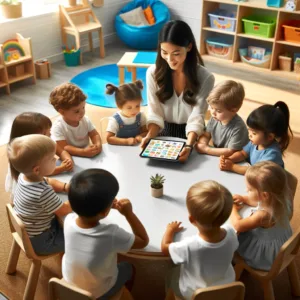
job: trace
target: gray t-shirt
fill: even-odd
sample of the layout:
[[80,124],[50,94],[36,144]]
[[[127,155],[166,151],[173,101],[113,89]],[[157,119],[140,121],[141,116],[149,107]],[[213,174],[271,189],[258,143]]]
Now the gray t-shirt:
[[224,125],[219,121],[212,118],[209,121],[205,130],[210,133],[212,137],[213,143],[216,148],[227,148],[235,150],[242,150],[244,146],[248,143],[249,139],[248,138],[248,131],[245,123],[239,115],[235,115],[232,119],[228,124]]

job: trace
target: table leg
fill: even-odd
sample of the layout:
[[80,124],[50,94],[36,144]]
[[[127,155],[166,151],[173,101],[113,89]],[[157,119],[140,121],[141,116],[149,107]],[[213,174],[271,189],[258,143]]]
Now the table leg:
[[132,82],[135,82],[137,80],[136,69],[137,68],[133,67],[131,68],[132,78]]
[[125,80],[125,68],[123,67],[119,67],[119,85],[120,85],[124,84]]

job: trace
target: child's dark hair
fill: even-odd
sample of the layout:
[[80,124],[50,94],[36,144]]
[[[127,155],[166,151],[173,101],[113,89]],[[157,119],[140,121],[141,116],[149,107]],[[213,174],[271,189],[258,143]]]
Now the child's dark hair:
[[117,106],[120,108],[128,101],[135,100],[141,100],[142,102],[142,96],[141,91],[143,88],[143,84],[141,80],[138,80],[133,83],[124,84],[119,87],[109,84],[106,85],[106,94],[107,94],[111,95],[115,93],[115,98]]
[[288,106],[282,101],[278,101],[273,105],[263,105],[251,112],[247,119],[247,125],[252,129],[256,130],[263,131],[265,135],[272,133],[278,141],[281,148],[282,153],[286,150],[290,142],[290,135],[293,136],[293,134],[289,124],[290,115]]
[[[31,134],[42,134],[46,130],[51,128],[52,124],[51,120],[46,116],[40,113],[30,112],[24,112],[16,117],[13,122],[10,135],[9,142],[16,138]],[[11,175],[14,180],[17,180],[20,173],[10,164]]]
[[119,190],[119,185],[117,180],[114,175],[107,171],[102,169],[87,169],[73,176],[71,180],[70,187],[68,195],[70,203],[72,210],[80,216],[87,217],[93,217],[100,213],[105,211],[109,207],[110,207],[117,194]]

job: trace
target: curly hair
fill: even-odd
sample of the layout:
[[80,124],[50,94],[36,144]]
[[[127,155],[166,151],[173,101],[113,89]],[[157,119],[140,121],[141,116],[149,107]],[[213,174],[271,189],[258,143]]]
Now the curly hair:
[[70,83],[64,83],[54,88],[54,89],[51,93],[49,99],[50,105],[51,103],[58,112],[60,109],[67,110],[75,106],[77,106],[81,103],[86,100],[87,97],[79,87],[74,84]]

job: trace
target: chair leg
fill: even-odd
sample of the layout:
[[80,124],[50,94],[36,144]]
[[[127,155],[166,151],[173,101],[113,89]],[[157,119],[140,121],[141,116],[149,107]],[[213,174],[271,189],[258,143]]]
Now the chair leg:
[[132,82],[134,82],[138,79],[137,78],[136,70],[137,72],[136,68],[133,67],[131,71],[132,75]]
[[237,282],[240,278],[244,270],[244,268],[242,264],[238,264],[238,262],[234,267],[235,272],[236,276],[236,280]]
[[6,273],[8,274],[12,274],[16,272],[16,269],[19,257],[20,252],[20,248],[18,244],[14,239],[13,242],[10,252],[8,262],[6,269]]
[[92,32],[90,32],[88,33],[89,39],[89,43],[90,51],[93,52],[94,48],[93,50],[93,45]]
[[76,43],[76,49],[80,49],[80,64],[82,64],[83,63],[82,56],[84,54],[82,53],[82,49],[80,49],[80,35],[78,34],[75,35],[75,43]]
[[38,281],[41,265],[41,261],[39,260],[32,260],[32,262],[28,278],[24,294],[24,296],[23,300],[30,300],[34,299],[34,297]]
[[105,56],[105,51],[104,44],[103,33],[102,28],[100,28],[99,32],[99,36],[100,52],[100,58],[104,58]]
[[125,80],[125,68],[123,67],[119,67],[119,85],[120,85],[124,84]]
[[275,300],[274,292],[272,282],[271,280],[267,280],[262,282],[264,294],[264,300]]
[[300,289],[299,278],[297,270],[295,263],[295,261],[292,261],[287,268],[288,273],[291,286],[293,296],[300,296]]

